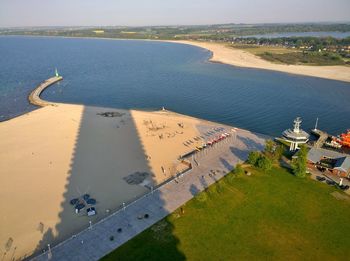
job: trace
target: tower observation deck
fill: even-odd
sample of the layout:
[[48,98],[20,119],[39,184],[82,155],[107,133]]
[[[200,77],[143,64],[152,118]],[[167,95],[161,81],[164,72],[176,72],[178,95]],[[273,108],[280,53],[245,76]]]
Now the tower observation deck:
[[298,145],[307,143],[309,139],[309,134],[304,131],[300,128],[301,124],[302,121],[300,117],[297,117],[294,121],[294,125],[293,129],[289,129],[285,130],[282,134],[283,135],[283,139],[289,143],[290,143],[290,151],[294,151],[298,149],[299,148]]

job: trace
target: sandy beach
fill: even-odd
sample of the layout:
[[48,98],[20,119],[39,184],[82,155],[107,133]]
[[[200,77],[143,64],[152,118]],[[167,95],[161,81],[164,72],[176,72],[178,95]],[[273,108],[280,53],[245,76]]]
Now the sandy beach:
[[[13,257],[20,258],[43,251],[49,243],[54,245],[88,227],[89,221],[96,222],[122,206],[123,201],[128,203],[150,191],[151,187],[162,183],[177,173],[184,171],[188,166],[177,159],[202,144],[205,133],[221,126],[230,131],[229,127],[162,110],[153,112],[130,110],[121,110],[56,103],[55,106],[47,106],[10,120],[0,123],[0,136],[5,138],[0,140],[0,181],[2,185],[0,192],[0,208],[1,224],[0,230],[1,254],[5,256],[4,260],[9,260]],[[96,208],[98,215],[88,218],[85,209],[79,214],[75,213],[74,206],[69,203],[72,198],[80,198],[87,193],[97,201]]]
[[238,49],[227,47],[227,45],[223,43],[200,42],[196,41],[170,41],[170,42],[186,44],[195,46],[207,49],[211,51],[213,55],[210,61],[217,62],[240,67],[252,68],[270,70],[283,72],[300,75],[310,76],[341,81],[350,82],[350,67],[346,66],[317,66],[295,65],[289,65],[277,64],[264,60],[261,58],[245,51]]

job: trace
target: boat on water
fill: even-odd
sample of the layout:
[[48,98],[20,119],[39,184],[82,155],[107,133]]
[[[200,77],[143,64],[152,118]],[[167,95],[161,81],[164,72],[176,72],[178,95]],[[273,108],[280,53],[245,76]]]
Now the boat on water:
[[336,137],[335,137],[333,141],[338,144],[342,147],[346,147],[350,148],[350,130],[349,128],[346,132],[341,134]]

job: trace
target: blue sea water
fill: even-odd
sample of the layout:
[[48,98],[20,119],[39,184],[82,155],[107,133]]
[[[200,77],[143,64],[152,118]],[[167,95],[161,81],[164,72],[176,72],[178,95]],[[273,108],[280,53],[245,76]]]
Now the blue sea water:
[[28,104],[27,97],[31,90],[44,80],[52,76],[56,67],[64,78],[62,82],[52,86],[43,93],[43,98],[52,101],[118,108],[158,109],[163,106],[167,109],[197,117],[220,122],[262,133],[276,136],[291,125],[294,118],[300,115],[303,119],[303,129],[312,129],[317,117],[319,118],[319,127],[334,134],[341,132],[350,127],[350,83],[262,70],[241,68],[208,62],[211,53],[207,50],[191,46],[171,43],[126,40],[80,39],[11,36],[0,38],[0,120],[5,120],[34,109],[32,105]]

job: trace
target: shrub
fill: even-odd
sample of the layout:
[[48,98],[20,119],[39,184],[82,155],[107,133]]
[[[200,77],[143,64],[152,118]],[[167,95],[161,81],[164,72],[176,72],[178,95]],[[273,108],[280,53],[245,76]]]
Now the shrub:
[[272,167],[272,163],[271,159],[270,159],[264,155],[261,155],[256,164],[256,168],[257,167],[262,170],[265,171],[267,171],[271,169]]
[[207,199],[208,198],[207,193],[208,192],[204,191],[200,193],[196,196],[196,199],[200,202],[205,202]]
[[252,165],[255,165],[260,157],[260,154],[262,154],[258,151],[251,151],[248,156],[248,158],[247,162]]

